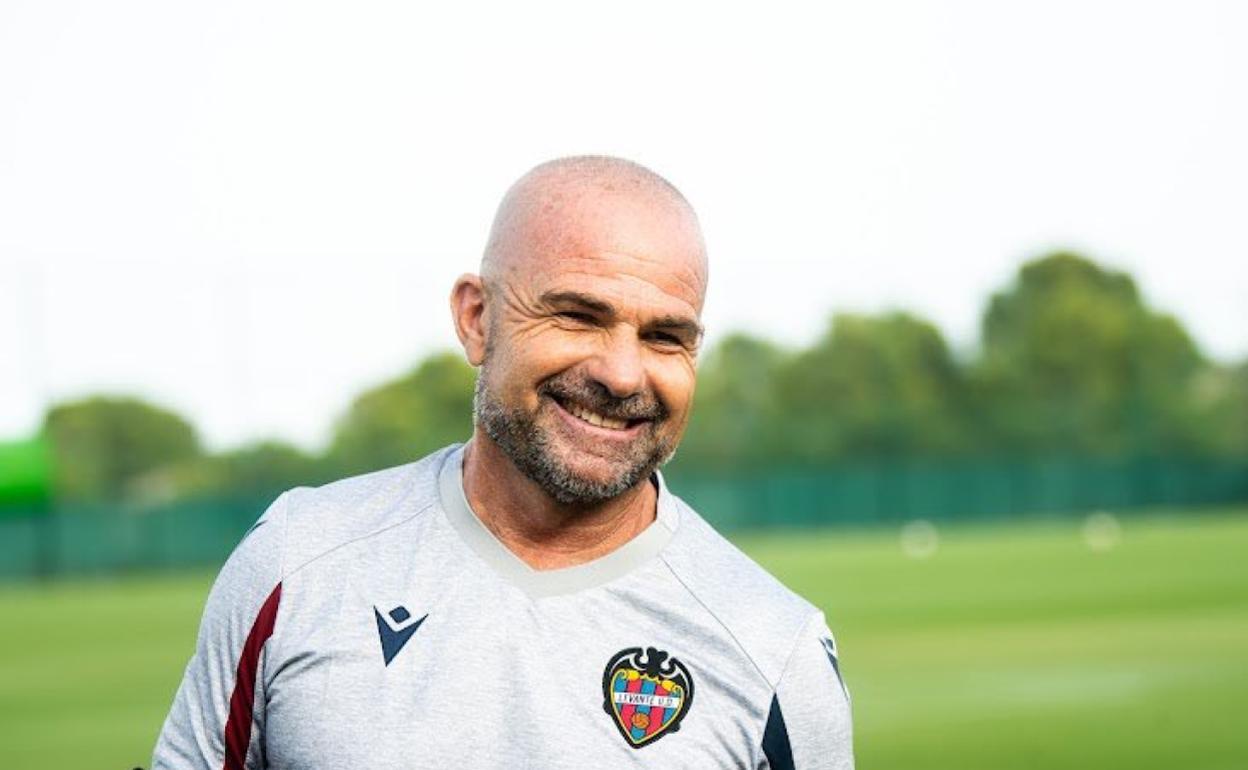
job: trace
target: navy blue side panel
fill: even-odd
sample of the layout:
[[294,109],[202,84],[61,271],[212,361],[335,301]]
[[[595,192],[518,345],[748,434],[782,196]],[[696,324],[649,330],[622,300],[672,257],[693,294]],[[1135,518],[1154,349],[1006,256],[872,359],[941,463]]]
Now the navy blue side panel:
[[773,695],[770,710],[763,737],[762,747],[769,763],[771,770],[795,770],[790,742],[787,730],[777,697]]
[[843,692],[848,700],[848,693],[842,676],[839,667],[834,644],[831,639],[822,639],[821,643],[830,662],[833,668]]

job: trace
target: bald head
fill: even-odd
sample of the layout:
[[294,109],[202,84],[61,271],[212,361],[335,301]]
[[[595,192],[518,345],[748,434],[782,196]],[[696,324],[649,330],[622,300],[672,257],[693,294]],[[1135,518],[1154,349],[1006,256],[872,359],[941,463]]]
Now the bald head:
[[557,269],[556,265],[542,264],[563,255],[596,251],[628,255],[642,252],[661,261],[670,261],[672,269],[688,273],[700,298],[704,297],[707,275],[705,247],[695,212],[679,190],[660,175],[632,161],[608,156],[575,156],[548,161],[530,170],[507,191],[496,213],[481,263],[480,274],[487,282],[505,280],[517,271]]

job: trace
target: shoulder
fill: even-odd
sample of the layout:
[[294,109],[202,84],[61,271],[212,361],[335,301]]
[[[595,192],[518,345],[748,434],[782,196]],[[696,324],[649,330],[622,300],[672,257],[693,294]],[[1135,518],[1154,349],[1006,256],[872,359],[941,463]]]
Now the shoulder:
[[773,687],[778,681],[800,633],[822,614],[817,607],[790,589],[721,535],[690,506],[676,497],[681,519],[671,545],[664,551],[663,558],[674,575],[702,606],[708,610],[732,637]]
[[446,456],[455,448],[452,444],[413,462],[342,479],[317,487],[298,487],[283,493],[286,522],[285,545],[283,557],[284,571],[288,574],[338,547],[372,536],[424,514],[437,503],[437,474]]

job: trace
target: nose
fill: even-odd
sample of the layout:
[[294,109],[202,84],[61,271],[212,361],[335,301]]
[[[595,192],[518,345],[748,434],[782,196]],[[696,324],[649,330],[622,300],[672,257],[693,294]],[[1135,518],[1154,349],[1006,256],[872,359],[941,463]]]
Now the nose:
[[613,331],[606,336],[601,347],[589,362],[588,375],[604,386],[615,398],[626,398],[641,391],[644,386],[646,378],[641,342],[637,337],[621,328]]

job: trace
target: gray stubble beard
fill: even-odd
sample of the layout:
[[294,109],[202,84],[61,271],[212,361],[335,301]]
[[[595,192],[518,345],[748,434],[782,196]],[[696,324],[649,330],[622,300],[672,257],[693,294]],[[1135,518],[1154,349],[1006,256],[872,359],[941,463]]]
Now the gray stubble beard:
[[572,506],[589,506],[614,498],[631,488],[672,458],[675,448],[661,440],[650,454],[626,468],[612,479],[599,482],[579,476],[557,458],[546,435],[530,415],[516,410],[508,410],[495,398],[486,384],[489,355],[478,370],[473,399],[474,423],[481,426],[487,436],[498,445],[520,471],[560,504]]

